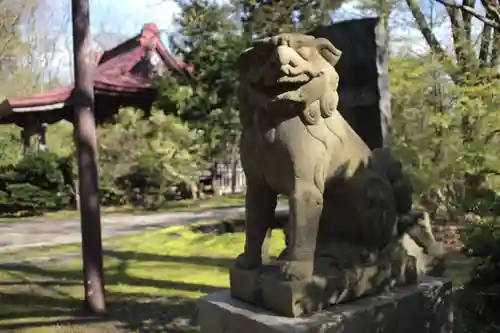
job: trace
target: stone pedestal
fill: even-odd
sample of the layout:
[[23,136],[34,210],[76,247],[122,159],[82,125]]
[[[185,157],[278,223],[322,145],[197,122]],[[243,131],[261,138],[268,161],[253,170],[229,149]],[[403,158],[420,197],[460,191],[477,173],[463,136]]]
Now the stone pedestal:
[[452,294],[451,283],[445,280],[427,277],[420,284],[397,289],[392,292],[370,297],[366,297],[344,305],[337,305],[308,317],[298,318],[281,317],[262,309],[232,298],[228,290],[208,295],[200,300],[199,309],[199,321],[202,333],[283,333],[287,332],[302,333],[429,333],[449,333],[453,332]]

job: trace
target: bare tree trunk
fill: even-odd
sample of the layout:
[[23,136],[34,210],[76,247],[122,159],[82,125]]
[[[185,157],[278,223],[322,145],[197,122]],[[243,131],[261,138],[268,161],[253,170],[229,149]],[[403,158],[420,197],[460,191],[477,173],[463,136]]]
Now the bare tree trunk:
[[237,181],[237,174],[238,156],[238,152],[237,145],[233,145],[233,147],[231,153],[231,193],[234,194],[236,193]]
[[425,17],[420,7],[420,0],[406,0],[409,8],[422,34],[430,48],[433,53],[446,68],[449,68],[448,73],[452,79],[455,83],[459,82],[461,78],[457,75],[455,65],[454,67],[453,62],[439,42],[431,27],[427,22]]
[[[80,211],[80,196],[79,183],[78,179],[75,179],[73,182],[74,196],[74,208],[76,211]],[[75,124],[73,124],[73,139],[76,144],[78,136],[77,132],[77,129]],[[75,147],[76,149],[78,148],[76,147]],[[78,170],[77,173],[78,175]]]
[[21,133],[23,145],[23,154],[26,155],[31,152],[31,135],[30,131],[28,127],[23,127]]
[[46,142],[46,124],[40,124],[40,126],[38,126],[38,140],[37,145],[38,145],[37,149],[43,151],[44,151],[47,149]]
[[103,262],[101,231],[100,202],[98,181],[96,125],[94,110],[94,95],[92,73],[90,24],[88,0],[72,0],[74,64],[75,84],[74,102],[76,129],[80,202],[83,266],[83,280],[85,292],[85,308],[94,314],[102,314],[106,312],[106,307],[104,291]]
[[216,162],[212,165],[211,170],[211,184],[214,198],[220,195],[220,191],[218,181],[218,163]]
[[190,189],[193,201],[194,200],[198,200],[200,198],[199,196],[199,192],[198,187],[194,181],[190,181],[189,184]]
[[491,59],[489,59],[490,48],[492,43],[492,38],[493,30],[490,25],[489,27],[488,25],[484,25],[482,32],[480,48],[479,54],[480,68],[483,69],[488,67],[491,66]]
[[500,64],[500,31],[496,30],[492,39],[492,45],[491,49],[492,49],[490,57],[490,67],[496,69],[496,74],[500,73],[500,68],[499,70]]

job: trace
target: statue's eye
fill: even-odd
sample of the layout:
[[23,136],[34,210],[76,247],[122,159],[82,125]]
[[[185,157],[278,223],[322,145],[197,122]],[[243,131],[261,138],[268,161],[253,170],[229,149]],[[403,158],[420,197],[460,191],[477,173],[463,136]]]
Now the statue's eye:
[[311,56],[312,48],[310,47],[301,47],[297,49],[297,52],[302,58],[307,59]]

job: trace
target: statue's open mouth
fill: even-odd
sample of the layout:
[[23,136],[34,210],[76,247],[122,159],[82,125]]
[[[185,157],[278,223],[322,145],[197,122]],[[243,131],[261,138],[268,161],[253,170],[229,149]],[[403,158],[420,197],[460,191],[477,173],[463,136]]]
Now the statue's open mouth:
[[270,85],[263,88],[264,89],[260,88],[263,93],[270,97],[274,97],[279,96],[286,93],[295,91],[305,84],[306,83],[300,82],[296,82],[298,83],[278,83],[274,85]]
[[257,90],[261,92],[270,98],[274,97],[279,96],[286,93],[296,91],[309,82],[311,79],[308,75],[304,74],[300,74],[295,76],[287,76],[281,75],[281,76],[272,78],[268,77],[264,78],[253,84],[252,83],[252,88]]

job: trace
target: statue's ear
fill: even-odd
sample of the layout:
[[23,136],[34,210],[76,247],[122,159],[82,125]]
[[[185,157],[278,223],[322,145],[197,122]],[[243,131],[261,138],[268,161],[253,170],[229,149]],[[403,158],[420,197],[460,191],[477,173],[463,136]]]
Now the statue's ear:
[[317,38],[315,41],[316,47],[325,60],[331,64],[332,66],[336,65],[339,60],[341,56],[342,52],[333,45],[330,41],[325,38]]

